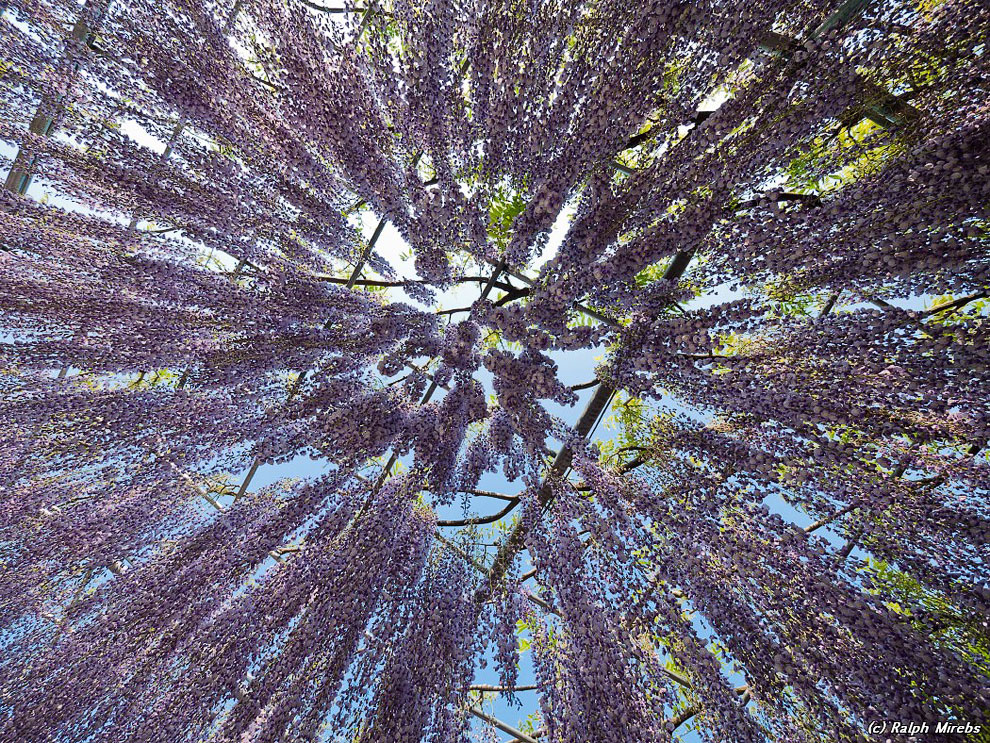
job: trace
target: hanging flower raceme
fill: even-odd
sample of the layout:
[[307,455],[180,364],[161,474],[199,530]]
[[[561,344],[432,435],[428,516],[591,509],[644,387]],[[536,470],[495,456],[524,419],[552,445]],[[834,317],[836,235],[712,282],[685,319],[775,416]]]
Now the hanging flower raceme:
[[464,561],[446,555],[428,567],[417,590],[419,595],[417,609],[401,633],[395,633],[366,722],[362,727],[361,740],[406,740],[467,741],[466,712],[464,708],[466,686],[470,682],[476,653],[480,649],[474,635],[478,619],[478,608],[471,589],[478,581]]
[[[534,534],[530,547],[559,608],[560,622],[551,635],[548,628],[538,626],[535,635],[541,682],[557,688],[543,703],[548,733],[554,741],[571,741],[589,735],[604,741],[628,739],[632,735],[638,740],[669,740],[664,714],[666,689],[659,667],[646,649],[636,642],[612,600],[610,581],[600,574],[594,560],[588,560],[587,546],[579,537],[575,522],[585,509],[558,496],[546,536]],[[603,699],[611,700],[609,705],[600,704]]]

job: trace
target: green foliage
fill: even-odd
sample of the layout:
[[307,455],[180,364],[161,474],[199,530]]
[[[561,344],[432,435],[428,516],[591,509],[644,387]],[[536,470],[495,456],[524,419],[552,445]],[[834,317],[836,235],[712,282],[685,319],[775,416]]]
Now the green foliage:
[[493,328],[489,330],[482,342],[482,350],[488,350],[498,348],[518,354],[524,350],[522,344],[518,342],[505,340],[501,333],[498,329]]
[[783,317],[811,316],[810,309],[815,305],[815,297],[809,294],[799,294],[797,295],[772,302],[770,316]]
[[641,398],[616,395],[612,407],[617,424],[622,428],[618,439],[625,445],[635,445],[642,444],[647,431],[647,408],[645,403]]
[[516,624],[516,633],[519,637],[518,642],[518,649],[520,653],[528,651],[532,645],[532,640],[524,635],[530,631],[530,626],[525,619],[519,619]]
[[990,623],[987,619],[962,609],[946,595],[923,585],[911,576],[882,561],[870,558],[864,568],[875,588],[870,592],[885,598],[885,604],[893,611],[909,619],[916,630],[930,638],[936,647],[958,653],[974,668],[980,670],[990,682]]
[[[976,671],[983,674],[990,684],[990,624],[986,617],[965,610],[952,601],[950,597],[925,586],[909,575],[882,561],[869,558],[863,570],[871,579],[874,587],[871,592],[884,598],[888,608],[907,619],[915,629],[937,648],[958,654]],[[980,733],[963,736],[967,743],[990,743],[990,729],[985,728]]]
[[[968,320],[979,317],[986,317],[990,312],[990,299],[984,298],[970,302],[960,309],[936,313],[926,320],[926,324],[946,327],[957,325]],[[953,295],[948,294],[935,297],[930,303],[928,309],[949,303],[958,298]]]
[[571,314],[566,327],[570,328],[599,325],[599,321],[593,317],[583,312],[578,311]]
[[824,306],[825,302],[818,294],[802,290],[800,284],[787,278],[782,278],[776,281],[765,284],[760,292],[766,301],[769,317],[778,318],[809,317],[813,316],[813,310],[819,306]]
[[604,422],[605,429],[617,431],[615,436],[606,441],[598,442],[603,463],[616,464],[616,457],[629,458],[628,453],[648,446],[649,430],[648,432],[649,417],[646,403],[640,398],[630,396],[620,390],[613,398],[609,415]]
[[666,265],[657,264],[653,264],[640,271],[635,277],[634,281],[637,288],[642,288],[657,281],[661,280],[666,269]]
[[502,250],[506,248],[512,234],[512,225],[517,216],[525,209],[527,203],[522,192],[506,188],[500,188],[494,193],[489,209],[488,235]]
[[530,714],[525,718],[519,722],[518,729],[529,735],[536,733],[542,726],[542,713],[538,710]]
[[[634,277],[634,282],[637,289],[641,289],[655,282],[662,280],[673,257],[672,255],[670,259],[647,266]],[[703,288],[687,279],[681,279],[680,285],[690,290],[696,296],[700,296]],[[685,205],[683,201],[671,205],[668,209],[668,213],[672,215],[682,211]],[[707,259],[702,255],[698,255],[695,260],[699,265]]]
[[905,143],[887,140],[870,146],[871,140],[882,138],[885,130],[871,120],[865,118],[849,128],[841,128],[830,135],[824,134],[812,140],[803,152],[791,161],[784,170],[786,189],[794,192],[823,194],[837,189],[866,175],[880,172],[891,159],[904,153],[906,149]]
[[360,46],[366,49],[371,50],[371,41],[384,41],[389,50],[394,54],[401,53],[403,40],[400,31],[399,23],[394,16],[379,14],[375,16],[375,21],[367,25],[365,33],[367,41]]

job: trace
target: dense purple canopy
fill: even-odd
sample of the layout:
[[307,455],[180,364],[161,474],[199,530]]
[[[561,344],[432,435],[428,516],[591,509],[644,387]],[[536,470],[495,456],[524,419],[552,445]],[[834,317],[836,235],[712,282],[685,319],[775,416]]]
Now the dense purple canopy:
[[[705,741],[867,741],[878,721],[967,721],[990,731],[990,329],[986,298],[990,285],[990,6],[981,0],[881,1],[379,0],[336,8],[305,0],[14,0],[0,10],[0,380],[0,743],[162,741],[464,742],[503,732],[528,743],[667,741],[693,727]],[[326,462],[326,475],[251,488],[259,466],[291,476],[300,455]],[[520,732],[484,711],[494,691],[533,714]],[[592,384],[567,386],[560,364],[598,357]],[[382,245],[386,225],[412,253],[414,274]],[[589,441],[612,400],[616,439]],[[535,684],[520,682],[520,653],[528,652]],[[500,686],[478,684],[479,669],[493,663]],[[520,483],[516,495],[485,491],[496,481]]]

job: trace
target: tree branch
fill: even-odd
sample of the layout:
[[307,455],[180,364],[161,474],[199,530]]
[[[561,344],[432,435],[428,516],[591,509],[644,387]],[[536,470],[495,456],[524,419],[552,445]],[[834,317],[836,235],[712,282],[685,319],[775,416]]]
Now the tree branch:
[[459,527],[495,523],[512,511],[519,504],[519,499],[515,498],[508,503],[502,510],[489,516],[472,518],[455,520],[437,520],[437,526],[450,527]]
[[[546,733],[546,729],[541,727],[532,733],[532,737],[537,738],[543,737]],[[516,738],[507,741],[507,743],[523,743],[522,739]]]
[[[676,715],[667,720],[665,726],[668,732],[672,733],[679,727],[703,711],[702,705],[690,705]],[[747,686],[736,688],[737,693],[741,693],[741,697],[740,704],[744,707],[749,703],[751,696]]]
[[528,691],[540,689],[539,685],[519,685],[511,687],[483,684],[478,684],[469,686],[469,690],[487,692],[510,693],[521,691]]
[[693,353],[677,352],[673,355],[683,358],[694,360],[734,359],[747,358],[752,358],[743,356],[712,353]]
[[840,292],[835,292],[829,297],[819,315],[819,317],[823,317],[829,314],[834,307],[840,295]]
[[502,731],[511,735],[515,736],[515,738],[523,743],[538,743],[533,737],[489,715],[476,707],[472,705],[469,710],[472,714]]
[[[371,286],[384,288],[403,287],[412,284],[424,284],[429,283],[423,279],[398,281],[355,279],[351,286]],[[351,279],[336,277],[326,274],[314,274],[312,278],[329,283],[346,285]],[[467,283],[487,283],[491,277],[473,276],[462,276],[454,279],[454,284]],[[513,291],[517,289],[510,284],[496,280],[492,286],[507,291]]]
[[527,288],[521,288],[508,292],[502,297],[495,302],[495,306],[503,306],[509,302],[529,296],[531,292],[531,288],[525,287]]
[[828,516],[823,518],[804,528],[804,532],[808,534],[812,533],[820,528],[849,513],[853,510],[858,507],[858,504],[853,504],[851,503]]
[[300,3],[314,10],[324,13],[333,14],[356,13],[365,11],[367,9],[361,8],[350,9],[342,7],[336,8],[323,6],[313,2],[310,0],[296,0]]
[[472,495],[492,498],[509,501],[517,501],[519,496],[515,496],[491,491],[475,489],[470,489],[463,491]]
[[822,203],[820,196],[816,194],[809,194],[785,192],[771,192],[759,197],[740,202],[736,207],[736,211],[745,210],[764,203],[774,202],[778,203],[783,202],[795,202],[804,203],[814,207],[819,207]]
[[982,291],[937,305],[922,313],[921,317],[927,317],[944,312],[957,310],[974,301],[988,297],[986,291]]
[[580,391],[585,389],[589,389],[597,386],[602,383],[597,378],[588,382],[574,385],[570,386],[570,391]]
[[[495,557],[485,585],[476,593],[476,600],[480,603],[486,600],[488,596],[502,581],[513,559],[523,549],[525,540],[525,528],[520,521],[503,543]],[[581,415],[575,427],[576,434],[584,439],[588,436],[614,395],[615,390],[611,385],[602,383],[598,386]],[[552,478],[564,474],[569,468],[573,458],[573,453],[569,447],[563,447],[555,458],[537,494],[541,507],[545,509],[553,502],[554,494],[549,482]],[[691,260],[693,253],[689,251],[681,251],[675,255],[666,268],[662,278],[671,281],[677,281],[686,270]]]
[[665,726],[669,733],[673,733],[676,729],[702,711],[700,705],[690,705],[676,715],[667,720]]

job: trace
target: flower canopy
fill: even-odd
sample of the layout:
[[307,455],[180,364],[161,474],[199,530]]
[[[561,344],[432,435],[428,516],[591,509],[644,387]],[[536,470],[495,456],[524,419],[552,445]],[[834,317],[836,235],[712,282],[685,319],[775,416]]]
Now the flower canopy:
[[883,740],[892,720],[990,727],[990,466],[984,451],[990,431],[990,202],[989,5],[983,0],[698,0],[372,0],[332,7],[321,0],[17,0],[0,4],[0,423],[0,743],[545,741],[563,743],[698,740],[738,743]]

